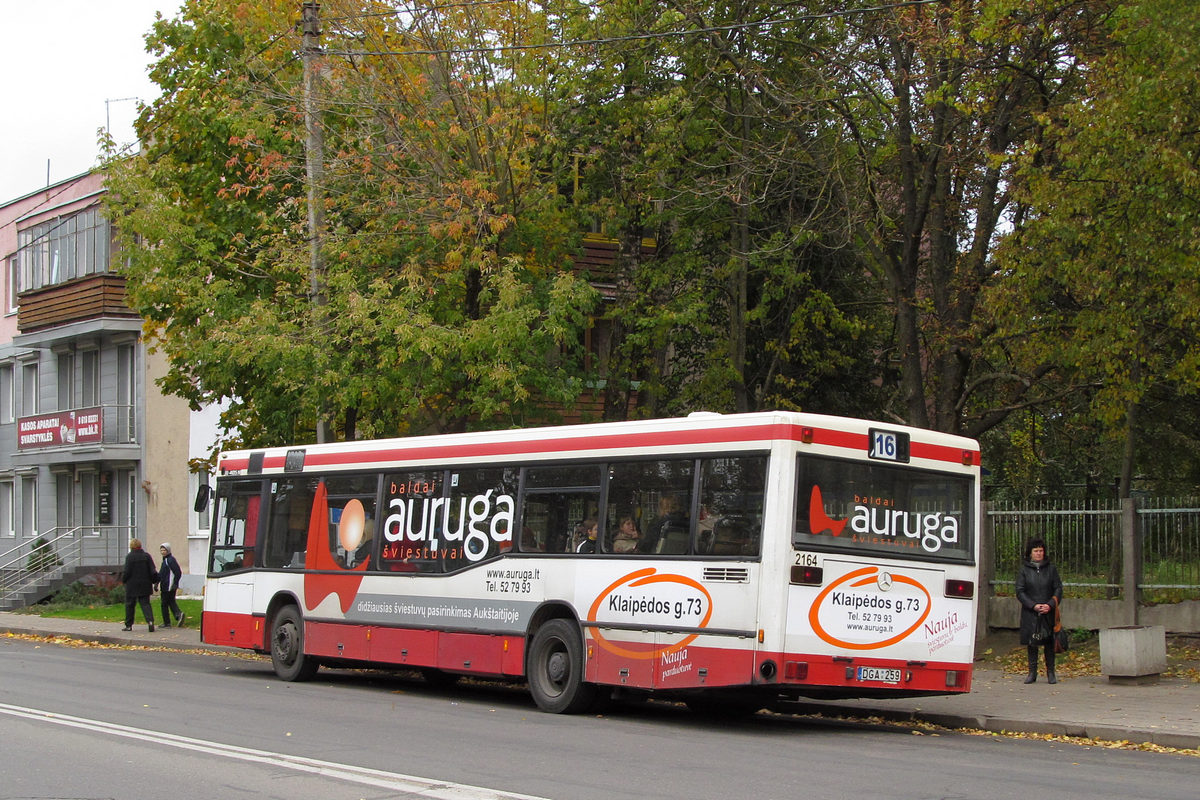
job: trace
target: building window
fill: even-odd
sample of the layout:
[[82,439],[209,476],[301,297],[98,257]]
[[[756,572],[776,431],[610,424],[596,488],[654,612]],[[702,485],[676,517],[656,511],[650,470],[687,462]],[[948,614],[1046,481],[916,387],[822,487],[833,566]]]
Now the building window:
[[19,280],[20,273],[19,264],[19,260],[16,256],[6,261],[6,269],[5,282],[6,288],[5,309],[5,313],[9,314],[16,313],[18,309],[18,294],[20,289]]
[[75,357],[73,353],[62,353],[57,356],[58,379],[58,410],[68,410],[74,408],[75,392]]
[[40,288],[95,273],[108,272],[110,263],[111,233],[108,223],[96,209],[92,208],[64,217],[60,217],[26,228],[18,233],[20,259],[20,287],[25,290]]
[[82,516],[81,525],[84,535],[98,536],[100,532],[96,527],[98,501],[96,472],[84,472],[79,475],[80,483],[81,507]]
[[57,525],[61,532],[75,527],[74,488],[74,482],[73,475],[64,473],[56,476],[57,512]]
[[37,363],[29,363],[22,366],[22,402],[21,413],[26,416],[37,414],[39,409],[38,404],[39,387]]
[[10,480],[0,481],[0,536],[9,537],[15,537],[14,496],[14,483]]
[[[211,527],[211,518],[210,511],[212,503],[209,502],[204,504],[202,509],[198,512],[194,512],[196,516],[196,530],[207,533]],[[197,473],[192,473],[190,482],[192,490],[189,497],[196,498],[200,490],[200,487],[210,487],[210,477],[208,471],[201,471]]]
[[121,431],[122,441],[136,442],[134,404],[136,381],[136,373],[134,367],[134,349],[132,345],[122,345],[117,348],[117,401],[119,418],[124,421],[125,430]]
[[124,520],[118,520],[118,523],[124,522],[128,527],[128,536],[132,538],[137,536],[137,478],[133,470],[119,472],[120,490],[124,496],[120,499],[124,500]]
[[80,399],[82,408],[91,408],[100,404],[100,367],[99,350],[87,350],[80,353],[81,371],[80,389],[81,393]]
[[36,536],[38,532],[38,524],[37,511],[38,505],[36,476],[26,476],[21,479],[21,495],[22,513],[21,522],[23,535],[28,537]]
[[0,365],[0,425],[15,422],[14,368],[12,364]]

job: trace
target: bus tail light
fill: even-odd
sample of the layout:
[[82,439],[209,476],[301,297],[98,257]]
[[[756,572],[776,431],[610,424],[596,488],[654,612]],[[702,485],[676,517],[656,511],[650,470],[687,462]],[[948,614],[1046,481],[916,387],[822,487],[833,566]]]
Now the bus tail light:
[[807,679],[808,675],[808,663],[797,661],[786,661],[784,667],[784,676],[786,680],[793,681],[802,681]]
[[949,670],[946,672],[945,685],[948,687],[957,687],[959,684],[959,672],[954,670]]
[[951,598],[971,599],[974,595],[974,581],[958,579],[948,579],[945,583],[945,596]]
[[791,567],[791,573],[790,580],[791,584],[818,586],[823,583],[823,568],[821,567],[796,565]]

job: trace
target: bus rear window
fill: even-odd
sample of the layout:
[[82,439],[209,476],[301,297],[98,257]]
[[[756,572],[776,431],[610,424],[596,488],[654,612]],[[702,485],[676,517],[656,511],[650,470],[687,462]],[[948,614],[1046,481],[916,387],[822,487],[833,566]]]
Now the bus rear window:
[[793,542],[794,547],[889,555],[901,558],[972,561],[974,512],[970,478],[891,466],[801,456],[798,463],[796,509]]

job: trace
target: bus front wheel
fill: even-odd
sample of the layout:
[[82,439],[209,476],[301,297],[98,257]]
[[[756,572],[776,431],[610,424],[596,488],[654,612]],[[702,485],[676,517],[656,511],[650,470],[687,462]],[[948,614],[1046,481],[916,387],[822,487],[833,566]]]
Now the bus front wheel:
[[316,673],[319,667],[318,660],[304,653],[304,632],[303,621],[296,606],[286,606],[276,615],[271,634],[271,658],[273,667],[277,675],[285,681],[305,681],[311,679]]
[[541,710],[552,713],[577,713],[585,710],[594,702],[595,686],[584,682],[584,655],[582,638],[577,627],[565,619],[552,619],[539,628],[533,638],[528,661],[528,683],[532,697]]

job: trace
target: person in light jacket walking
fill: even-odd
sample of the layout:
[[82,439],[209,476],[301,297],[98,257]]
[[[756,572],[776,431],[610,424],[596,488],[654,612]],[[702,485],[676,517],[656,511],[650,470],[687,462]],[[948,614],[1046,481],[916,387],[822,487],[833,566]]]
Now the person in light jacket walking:
[[1056,568],[1048,559],[1045,541],[1039,537],[1028,541],[1025,552],[1025,559],[1018,572],[1016,580],[1016,594],[1021,606],[1020,625],[1020,643],[1027,645],[1028,673],[1024,683],[1029,684],[1036,682],[1038,668],[1038,649],[1043,647],[1047,682],[1054,685],[1057,681],[1055,671],[1054,614],[1063,597],[1063,584]]
[[142,549],[142,545],[139,539],[135,538],[130,541],[130,550],[125,560],[121,579],[125,588],[125,624],[123,630],[130,631],[134,622],[135,606],[140,606],[150,632],[155,630],[153,610],[149,599],[158,577],[152,557]]
[[181,568],[177,560],[172,554],[170,543],[162,543],[160,547],[161,563],[158,575],[159,588],[161,593],[161,609],[164,629],[172,626],[172,614],[178,626],[182,626],[184,621],[184,615],[176,600],[176,594],[181,576]]

